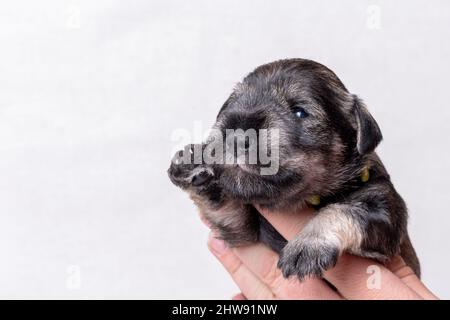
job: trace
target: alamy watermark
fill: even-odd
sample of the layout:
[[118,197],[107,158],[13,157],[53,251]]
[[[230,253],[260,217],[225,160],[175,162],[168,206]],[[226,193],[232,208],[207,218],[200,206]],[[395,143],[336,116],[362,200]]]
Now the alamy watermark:
[[66,288],[69,290],[79,290],[81,287],[81,267],[77,265],[71,265],[67,267],[66,271],[67,275],[66,282]]
[[377,290],[381,289],[381,277],[382,279],[381,273],[381,269],[379,266],[375,265],[371,265],[367,267],[366,273],[370,275],[367,279],[366,284],[366,285],[369,290],[377,289]]
[[[202,134],[198,127],[198,122],[194,124],[194,139],[189,131],[182,129],[173,131],[172,140],[180,140],[175,150],[183,149],[183,152],[178,154],[173,160],[177,164],[195,164],[199,165],[204,164],[211,165],[215,164],[230,165],[249,166],[256,165],[259,169],[259,175],[275,175],[279,169],[280,160],[279,154],[280,134],[279,129],[262,129],[258,130],[252,129],[228,129],[222,130],[216,129],[212,129],[206,137]],[[186,143],[193,140],[207,140],[205,143],[195,144],[190,145]]]
[[381,28],[381,10],[380,6],[374,4],[368,6],[366,12],[367,13],[366,26],[369,30],[380,30]]

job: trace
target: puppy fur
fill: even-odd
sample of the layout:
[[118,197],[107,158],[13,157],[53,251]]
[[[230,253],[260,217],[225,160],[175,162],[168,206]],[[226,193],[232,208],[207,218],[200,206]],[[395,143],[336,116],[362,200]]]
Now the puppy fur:
[[[302,279],[309,276],[322,276],[324,271],[334,266],[339,256],[344,252],[385,262],[399,253],[416,274],[420,276],[420,265],[407,233],[407,210],[404,202],[391,183],[389,175],[374,150],[382,138],[380,129],[362,101],[356,95],[350,94],[336,75],[326,67],[313,61],[301,59],[290,59],[277,61],[258,67],[238,84],[219,112],[214,128],[223,132],[227,129],[278,129],[280,133],[279,154],[280,158],[279,169],[275,175],[258,175],[259,164],[245,166],[221,164],[186,164],[179,161],[184,151],[178,152],[169,169],[169,176],[173,183],[188,192],[205,217],[223,240],[232,246],[239,246],[258,241],[265,243],[280,254],[279,266],[286,277],[295,275]],[[271,209],[296,210],[308,205],[307,199],[318,194],[322,199],[315,215],[295,238],[288,242],[255,210],[254,204]],[[369,168],[370,179],[363,183],[360,178],[365,168]],[[308,116],[300,119],[293,114],[300,107]]]

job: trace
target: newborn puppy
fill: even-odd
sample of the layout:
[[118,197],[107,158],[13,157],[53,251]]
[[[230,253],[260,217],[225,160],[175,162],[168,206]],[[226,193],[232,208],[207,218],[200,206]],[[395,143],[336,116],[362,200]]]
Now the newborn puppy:
[[[336,75],[322,64],[302,59],[291,59],[273,62],[259,67],[249,74],[238,85],[220,110],[210,138],[201,145],[191,145],[176,154],[168,172],[173,183],[186,190],[219,236],[231,246],[239,246],[261,241],[280,253],[279,266],[286,277],[295,275],[302,279],[309,276],[322,276],[324,271],[334,266],[343,251],[384,262],[399,253],[416,274],[420,276],[420,266],[407,232],[407,210],[404,202],[391,183],[389,175],[374,150],[382,138],[379,127],[357,95],[350,94]],[[271,209],[295,210],[310,205],[317,209],[316,214],[296,237],[288,242],[255,210],[254,204]],[[248,161],[250,151],[260,150],[262,145],[276,141],[275,137],[279,138],[267,153],[270,157],[276,154],[277,166],[272,174],[262,173],[268,167],[258,152],[255,163]],[[234,162],[230,162],[229,151],[224,163],[205,163],[205,154],[216,156],[220,153],[226,154],[231,148]],[[253,137],[245,131],[265,129],[278,134]],[[240,129],[241,134],[231,140],[216,133],[225,133],[230,129]],[[209,147],[224,144],[223,150]]]

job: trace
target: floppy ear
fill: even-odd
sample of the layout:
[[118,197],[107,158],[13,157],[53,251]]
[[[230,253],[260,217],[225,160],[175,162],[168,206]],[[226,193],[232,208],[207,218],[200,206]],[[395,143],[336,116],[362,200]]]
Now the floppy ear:
[[353,95],[353,112],[356,119],[357,131],[357,149],[360,154],[366,154],[374,150],[379,143],[382,139],[382,134],[379,127],[377,123],[367,109],[364,103],[355,95]]

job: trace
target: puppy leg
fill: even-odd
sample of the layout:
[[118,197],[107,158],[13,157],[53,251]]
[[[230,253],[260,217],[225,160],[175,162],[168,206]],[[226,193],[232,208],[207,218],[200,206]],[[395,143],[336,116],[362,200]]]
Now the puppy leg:
[[[393,228],[387,212],[381,209],[369,212],[365,203],[350,204],[331,204],[321,209],[317,214],[293,240],[289,242],[283,250],[280,257],[279,266],[286,277],[296,274],[300,279],[309,276],[322,276],[324,271],[334,266],[339,256],[345,251],[361,256],[370,257],[382,261],[399,251],[400,237],[389,238],[389,234],[393,235],[394,233],[385,232],[386,228]],[[384,230],[370,239],[371,247],[380,249],[380,251],[372,251],[366,245],[368,235],[373,236],[379,228]]]
[[286,245],[287,244],[287,240],[268,222],[263,216],[258,213],[259,218],[260,222],[260,227],[258,240],[270,248],[274,251],[279,254]]
[[201,209],[206,219],[211,225],[212,229],[217,233],[218,237],[226,242],[229,246],[234,247],[241,246],[256,242],[258,241],[260,224],[258,213],[251,205],[244,205],[231,200],[226,200],[220,207],[205,207],[204,204],[197,204]]

